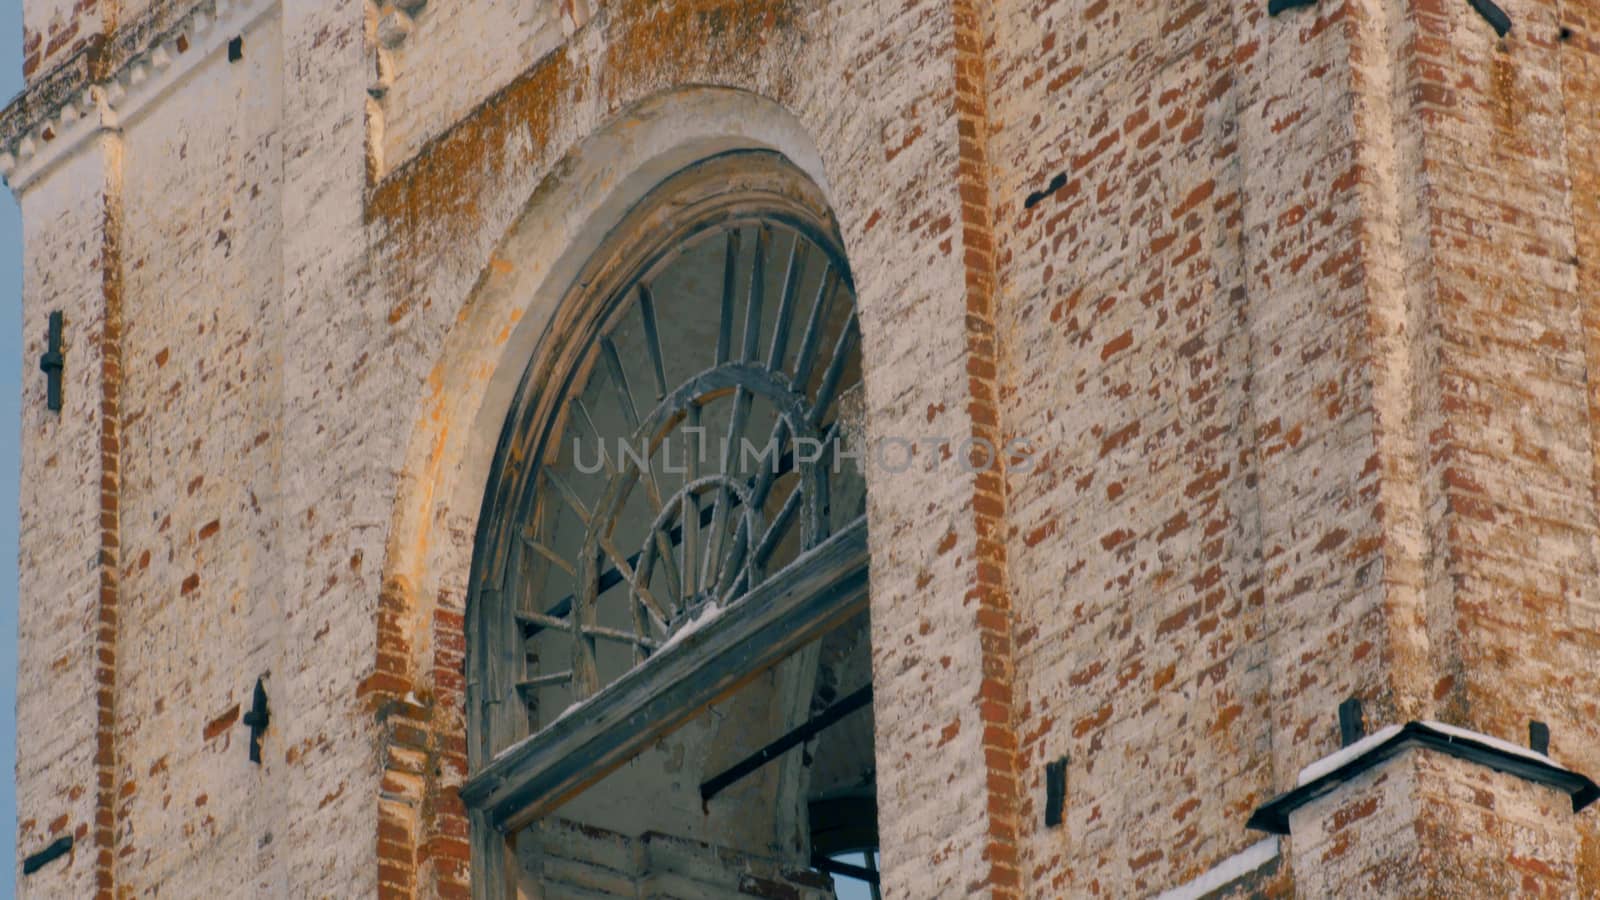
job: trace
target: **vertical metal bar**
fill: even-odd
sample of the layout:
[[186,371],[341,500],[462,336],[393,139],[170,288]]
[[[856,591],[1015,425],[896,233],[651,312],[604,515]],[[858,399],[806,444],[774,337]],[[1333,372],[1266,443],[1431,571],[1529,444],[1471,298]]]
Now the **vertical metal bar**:
[[838,274],[830,265],[824,274],[807,323],[796,362],[794,382],[798,390],[803,391],[809,382],[822,334],[822,327],[828,308],[840,282]]
[[719,328],[715,362],[718,366],[728,361],[731,349],[731,340],[734,296],[736,288],[737,266],[739,251],[739,234],[737,230],[729,230],[727,238]]
[[809,245],[800,233],[796,232],[791,247],[785,280],[768,355],[768,367],[771,372],[781,371],[786,353],[793,314],[793,305],[807,257]]
[[833,356],[830,360],[809,417],[811,426],[815,428],[819,426],[823,417],[835,398],[848,358],[849,345],[857,328],[857,315],[852,311],[836,343]]
[[657,402],[664,398],[668,390],[664,366],[663,352],[659,336],[653,298],[649,288],[641,281],[637,288],[638,307],[640,311],[647,349],[651,360],[656,382],[656,398]]
[[[699,477],[699,447],[686,448],[686,461],[687,475],[680,502],[680,517],[683,585],[681,593],[685,607],[692,602],[699,588],[693,581],[697,573],[696,565],[700,527],[700,516],[698,498],[690,487]],[[684,432],[686,445],[700,431],[700,406],[690,403]]]
[[765,224],[757,228],[748,294],[744,334],[741,350],[741,361],[749,362],[754,358],[757,349],[765,294],[766,256],[770,238],[770,229]]

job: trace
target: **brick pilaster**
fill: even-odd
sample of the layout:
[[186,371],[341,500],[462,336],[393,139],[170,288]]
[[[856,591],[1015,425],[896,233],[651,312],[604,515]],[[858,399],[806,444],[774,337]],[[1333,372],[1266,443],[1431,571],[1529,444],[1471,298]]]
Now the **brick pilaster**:
[[96,689],[95,818],[93,837],[97,897],[110,900],[116,892],[115,867],[118,817],[116,805],[120,788],[116,742],[116,713],[118,613],[120,590],[121,389],[122,383],[123,280],[122,273],[121,142],[116,136],[104,137],[106,178],[100,261],[104,307],[101,380],[98,588],[94,673]]
[[[958,167],[965,274],[968,407],[975,473],[971,505],[976,535],[976,557],[965,604],[974,608],[980,638],[982,675],[979,697],[987,792],[986,886],[995,897],[1021,897],[1022,891],[1017,851],[1018,745],[1014,720],[1014,666],[1011,604],[1006,575],[1004,445],[999,419],[999,361],[995,328],[997,284],[989,143],[990,136],[987,52],[989,4],[983,0],[954,0],[956,108],[960,145]],[[980,460],[984,447],[994,449]]]

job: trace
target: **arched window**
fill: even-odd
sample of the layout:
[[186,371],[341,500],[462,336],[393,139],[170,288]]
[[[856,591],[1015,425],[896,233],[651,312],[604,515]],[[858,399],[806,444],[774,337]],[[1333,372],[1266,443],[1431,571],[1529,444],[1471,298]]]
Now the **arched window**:
[[[502,837],[528,825],[708,705],[864,611],[866,591],[865,488],[860,463],[861,356],[853,284],[830,217],[814,186],[774,153],[743,152],[710,159],[671,177],[629,213],[584,268],[526,371],[501,437],[478,534],[469,615],[469,752],[474,773],[461,793],[473,814],[475,865],[491,871],[505,863]],[[501,886],[486,884],[477,893],[493,898]]]

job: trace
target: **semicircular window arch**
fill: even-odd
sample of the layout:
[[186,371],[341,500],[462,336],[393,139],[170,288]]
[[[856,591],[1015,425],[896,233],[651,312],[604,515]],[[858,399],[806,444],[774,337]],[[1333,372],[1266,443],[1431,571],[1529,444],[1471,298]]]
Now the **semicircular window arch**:
[[[657,661],[751,597],[823,590],[835,575],[795,565],[852,528],[848,557],[861,560],[863,595],[865,481],[848,448],[860,443],[861,346],[852,279],[833,225],[813,185],[773,154],[741,152],[701,163],[669,179],[629,215],[582,274],[522,382],[502,436],[480,526],[469,615],[469,710],[473,769],[481,770],[618,682],[648,680]],[[691,659],[674,669],[677,678],[697,664]],[[488,791],[469,784],[468,802]]]

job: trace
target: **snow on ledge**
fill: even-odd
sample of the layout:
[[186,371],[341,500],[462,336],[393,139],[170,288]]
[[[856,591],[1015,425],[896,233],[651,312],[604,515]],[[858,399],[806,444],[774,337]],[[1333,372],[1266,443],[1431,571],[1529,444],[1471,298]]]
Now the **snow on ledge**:
[[1401,725],[1390,725],[1325,757],[1310,764],[1300,771],[1297,780],[1297,785],[1302,786],[1341,768],[1392,738],[1401,731]]
[[[1402,726],[1390,725],[1305,767],[1298,775],[1297,785],[1302,786],[1342,768],[1390,739],[1402,730]],[[1564,768],[1545,755],[1501,739],[1468,729],[1429,720],[1417,723],[1429,730],[1453,739],[1469,741],[1488,746],[1500,752],[1521,757],[1558,768]]]
[[1223,861],[1193,880],[1157,895],[1156,900],[1197,900],[1257,870],[1278,857],[1280,850],[1280,837],[1272,836]]
[[1452,737],[1476,742],[1490,746],[1504,753],[1520,756],[1538,762],[1565,769],[1546,755],[1501,739],[1467,729],[1430,720],[1425,720],[1421,724],[1435,731]]

